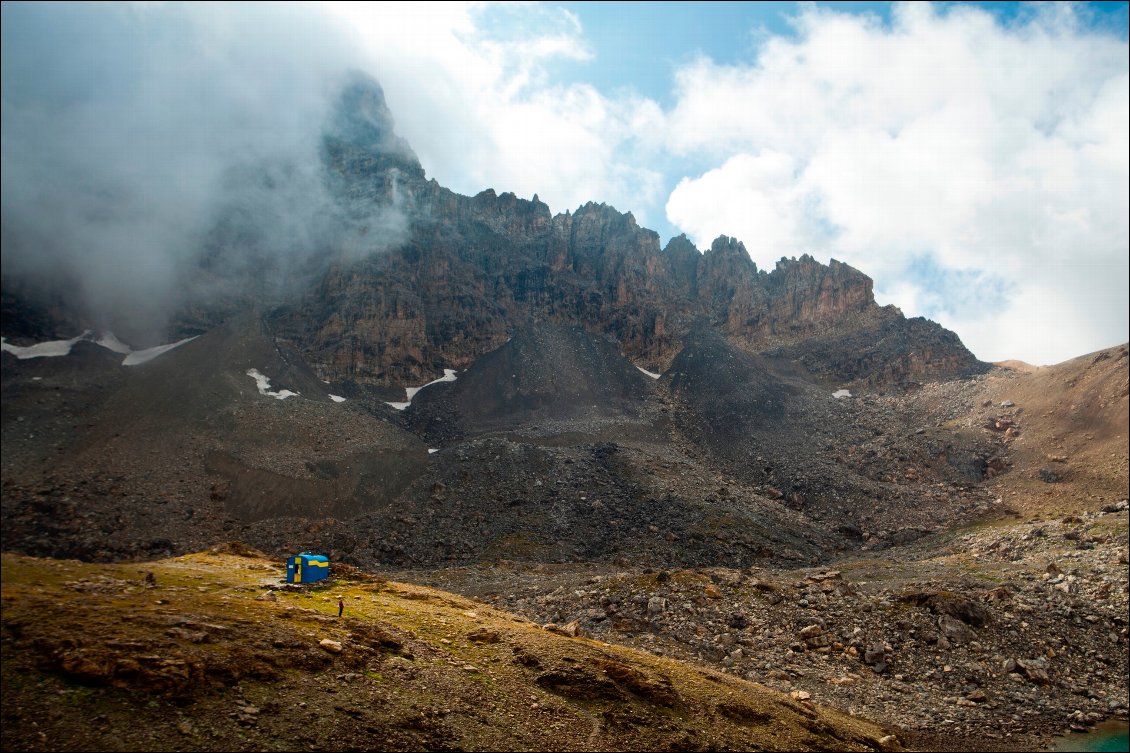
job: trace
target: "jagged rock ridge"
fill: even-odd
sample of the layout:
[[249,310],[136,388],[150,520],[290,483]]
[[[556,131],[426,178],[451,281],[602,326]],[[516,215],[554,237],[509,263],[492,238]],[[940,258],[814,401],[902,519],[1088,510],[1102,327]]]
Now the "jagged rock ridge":
[[[639,226],[632,215],[595,202],[555,215],[536,195],[530,200],[488,189],[472,197],[454,193],[427,177],[410,145],[397,133],[380,85],[360,73],[349,76],[324,127],[319,152],[321,175],[311,176],[294,164],[235,164],[227,173],[212,231],[205,234],[195,261],[188,264],[166,340],[206,332],[239,312],[254,308],[266,311],[277,334],[298,350],[321,379],[387,388],[422,384],[448,368],[462,368],[506,342],[517,330],[536,321],[578,326],[615,340],[624,356],[652,371],[665,371],[682,347],[683,337],[702,321],[743,350],[797,360],[810,374],[829,382],[888,386],[980,372],[985,369],[950,332],[929,321],[905,319],[897,309],[875,304],[870,277],[834,259],[826,266],[807,255],[779,261],[772,270],[759,270],[740,241],[722,236],[702,253],[683,235],[661,247],[657,233]],[[5,275],[3,301],[8,336],[50,339],[68,322],[75,331],[100,325],[67,308],[56,292],[33,289]],[[279,207],[304,208],[309,227],[293,225],[303,220],[276,215]]]
[[[656,372],[668,368],[695,322],[704,321],[742,349],[799,358],[810,372],[833,381],[885,385],[979,372],[985,369],[952,334],[930,321],[905,319],[897,309],[875,304],[870,277],[836,260],[825,266],[810,256],[780,260],[772,271],[759,270],[740,241],[722,236],[703,254],[683,235],[661,248],[657,233],[639,226],[632,215],[603,204],[587,203],[575,211],[554,215],[545,203],[487,189],[472,198],[454,193],[426,177],[412,149],[396,133],[379,84],[356,75],[344,89],[322,142],[327,184],[342,212],[360,227],[350,235],[368,248],[328,248],[289,296],[271,301],[273,325],[300,350],[322,378],[383,386],[415,385],[447,368],[462,368],[506,341],[519,328],[537,320],[574,325],[614,338],[627,358]],[[223,304],[204,310],[195,306],[177,321],[182,333],[207,329],[232,310]],[[381,244],[392,233],[392,249]]]

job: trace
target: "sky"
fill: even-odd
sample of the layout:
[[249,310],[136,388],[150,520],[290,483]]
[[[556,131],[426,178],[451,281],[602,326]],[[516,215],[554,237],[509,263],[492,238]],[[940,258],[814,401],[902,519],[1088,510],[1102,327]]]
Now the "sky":
[[1128,4],[914,3],[330,3],[312,4],[3,4],[3,270],[45,275],[68,269],[82,296],[155,318],[175,290],[179,266],[190,257],[235,161],[285,157],[291,167],[287,205],[267,207],[279,254],[298,254],[309,245],[320,203],[313,154],[333,84],[348,69],[362,70],[381,82],[399,134],[412,145],[429,177],[465,195],[489,188],[542,199],[557,214],[591,201],[609,203],[667,239],[684,232],[702,250],[718,235],[737,237],[761,269],[801,253],[846,262],[874,278],[877,301],[952,328],[980,359],[1054,363],[1130,340]]

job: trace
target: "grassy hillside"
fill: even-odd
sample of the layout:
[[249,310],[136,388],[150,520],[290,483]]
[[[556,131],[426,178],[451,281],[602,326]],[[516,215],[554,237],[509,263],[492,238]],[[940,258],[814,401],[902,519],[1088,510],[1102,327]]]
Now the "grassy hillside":
[[[282,564],[238,545],[146,564],[97,565],[3,554],[2,618],[3,742],[4,750],[436,750],[722,750],[898,749],[898,742],[877,725],[723,674],[623,647],[557,633],[481,602],[422,587],[395,583],[341,567],[329,581],[301,588],[282,585]],[[345,601],[344,616],[337,617],[337,597]]]

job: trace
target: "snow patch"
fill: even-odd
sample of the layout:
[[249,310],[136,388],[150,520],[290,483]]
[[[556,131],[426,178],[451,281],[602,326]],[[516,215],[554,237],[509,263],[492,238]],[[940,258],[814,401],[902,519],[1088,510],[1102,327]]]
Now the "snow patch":
[[0,348],[22,360],[41,357],[56,357],[69,355],[74,345],[81,341],[88,341],[127,357],[122,361],[122,366],[132,366],[144,363],[195,338],[191,337],[177,342],[136,351],[121,341],[111,331],[96,336],[90,329],[77,336],[67,340],[50,341],[29,346],[17,346],[7,343],[5,338],[0,338]]
[[195,339],[195,336],[174,343],[157,346],[143,350],[130,352],[122,362],[122,366],[133,366],[145,363],[183,344]]
[[345,402],[347,398],[333,394],[329,394],[329,398],[333,401],[337,403]]
[[432,385],[442,382],[452,382],[456,380],[456,370],[452,369],[445,369],[443,377],[431,381],[420,387],[410,388],[406,388],[406,396],[409,403],[418,392]]
[[832,397],[837,399],[844,398],[848,398],[852,397],[850,391],[846,389],[840,389],[833,393]]
[[433,454],[439,451],[439,449],[437,448],[429,448],[428,451],[429,454]]
[[252,368],[245,373],[256,381],[258,390],[261,395],[273,397],[277,399],[282,400],[292,396],[298,396],[300,393],[290,391],[285,389],[277,392],[270,390],[270,379],[256,369]]
[[91,334],[89,330],[76,337],[66,340],[49,341],[28,346],[17,346],[7,343],[5,338],[0,337],[0,350],[11,353],[20,360],[42,357],[56,357],[68,355],[75,343],[89,338]]
[[651,372],[638,366],[635,367],[644,374],[653,379],[658,380],[662,376],[658,373]]
[[114,352],[124,355],[128,355],[133,352],[132,348],[119,340],[112,332],[105,332],[98,339],[93,341],[97,344]]
[[454,369],[444,369],[444,376],[440,378],[433,380],[419,387],[415,387],[405,388],[407,402],[385,402],[397,410],[404,410],[410,405],[412,400],[417,393],[426,388],[435,384],[443,382],[452,382],[457,380],[457,371]]

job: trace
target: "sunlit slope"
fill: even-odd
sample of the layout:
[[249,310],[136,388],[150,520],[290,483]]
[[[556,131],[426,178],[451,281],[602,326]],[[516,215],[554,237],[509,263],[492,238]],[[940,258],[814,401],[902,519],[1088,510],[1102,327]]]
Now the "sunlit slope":
[[[608,750],[612,749],[877,750],[888,733],[875,725],[722,674],[610,644],[558,634],[480,602],[425,588],[383,581],[351,570],[314,589],[278,591],[282,566],[242,547],[223,547],[228,553],[201,553],[152,563],[111,566],[3,555],[3,711],[6,750],[270,750],[321,749]],[[344,617],[337,617],[339,595],[345,601]]]

